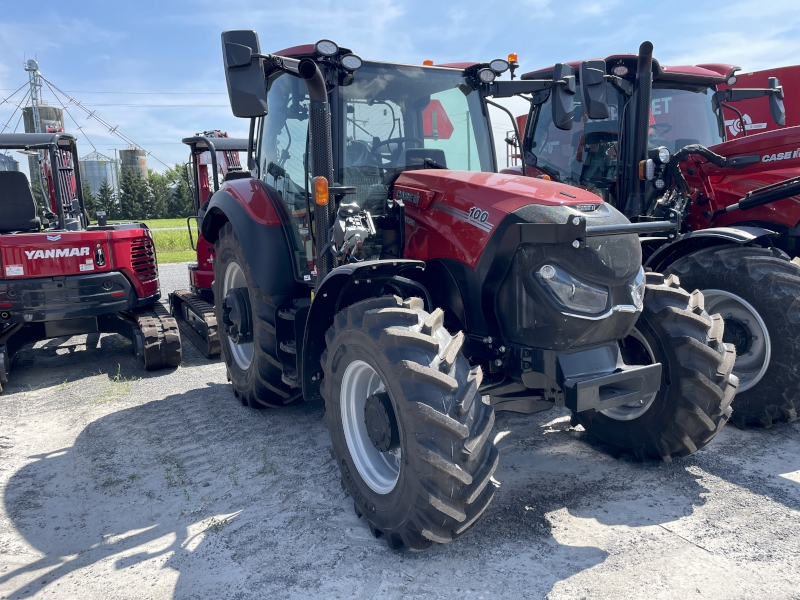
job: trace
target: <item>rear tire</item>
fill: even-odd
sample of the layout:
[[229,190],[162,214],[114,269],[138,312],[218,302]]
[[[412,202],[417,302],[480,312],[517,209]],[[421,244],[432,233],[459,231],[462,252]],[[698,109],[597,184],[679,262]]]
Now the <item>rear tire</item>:
[[[255,408],[285,406],[301,399],[300,389],[287,386],[281,379],[282,367],[277,355],[277,345],[275,325],[276,310],[255,282],[240,243],[230,223],[225,223],[215,244],[214,278],[213,287],[216,300],[215,309],[221,351],[235,395],[240,399],[243,405]],[[223,319],[223,302],[229,290],[226,286],[226,281],[240,287],[244,287],[251,307],[252,341],[247,344],[236,344],[228,337]]]
[[734,401],[732,422],[738,426],[757,425],[769,427],[778,420],[794,421],[800,408],[800,267],[790,261],[788,255],[777,249],[725,245],[706,249],[683,257],[670,266],[668,271],[677,274],[687,289],[699,289],[704,292],[706,305],[711,312],[720,312],[725,320],[725,341],[736,344],[738,354],[733,373],[740,378],[739,391]]
[[635,362],[640,362],[642,355],[651,352],[654,359],[662,364],[662,382],[660,390],[648,404],[608,409],[601,412],[590,410],[573,414],[573,420],[583,425],[590,437],[599,440],[616,451],[631,453],[639,459],[660,458],[665,461],[692,454],[710,442],[722,428],[731,415],[731,403],[736,392],[738,380],[731,372],[735,358],[733,347],[722,342],[723,322],[719,315],[709,316],[704,309],[702,293],[690,294],[681,287],[677,277],[672,276],[665,280],[662,274],[648,273],[643,312],[636,324],[636,333],[622,342],[623,353],[639,354]]
[[[495,414],[478,392],[482,376],[480,368],[471,369],[461,352],[464,334],[450,335],[442,326],[443,312],[439,309],[429,314],[418,297],[403,301],[392,295],[358,302],[339,313],[326,335],[327,347],[321,359],[324,375],[322,394],[326,404],[325,422],[331,437],[334,457],[341,472],[343,484],[353,499],[357,516],[364,516],[374,536],[384,535],[391,549],[425,550],[434,543],[449,543],[473,525],[491,502],[497,485],[492,478],[500,457],[490,436]],[[379,395],[393,435],[384,438],[397,444],[382,452],[367,434],[366,408]]]

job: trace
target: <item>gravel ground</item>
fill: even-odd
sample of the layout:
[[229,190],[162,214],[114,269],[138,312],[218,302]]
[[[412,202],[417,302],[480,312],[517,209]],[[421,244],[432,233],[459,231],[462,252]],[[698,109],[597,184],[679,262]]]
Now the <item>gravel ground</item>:
[[[503,459],[495,477],[503,483],[484,518],[463,538],[423,553],[395,552],[371,535],[340,486],[318,403],[265,412],[244,408],[233,397],[222,363],[206,360],[193,346],[185,346],[183,365],[174,371],[149,374],[140,369],[129,343],[116,336],[86,336],[52,341],[19,353],[12,366],[12,380],[0,401],[0,596],[7,598],[350,598],[800,598],[800,423],[744,432],[727,427],[710,446],[690,458],[667,464],[640,464],[613,457],[587,444],[583,432],[570,428],[566,411],[527,416],[499,414],[495,431]],[[161,283],[166,291],[186,285],[185,264],[163,266]]]

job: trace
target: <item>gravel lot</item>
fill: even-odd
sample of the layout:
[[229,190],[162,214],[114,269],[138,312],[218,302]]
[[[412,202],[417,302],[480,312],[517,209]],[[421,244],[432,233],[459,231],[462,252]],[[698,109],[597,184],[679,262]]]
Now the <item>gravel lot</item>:
[[[180,369],[152,374],[141,371],[128,342],[116,336],[85,336],[52,341],[19,354],[12,365],[12,381],[0,399],[0,595],[4,598],[442,598],[800,598],[800,423],[746,432],[727,427],[709,447],[690,458],[668,464],[640,464],[613,457],[587,444],[583,433],[570,428],[566,411],[527,416],[499,414],[495,428],[503,459],[495,477],[503,483],[486,515],[462,540],[421,553],[394,552],[381,540],[375,540],[340,486],[323,424],[321,403],[264,412],[243,408],[234,398],[221,363],[207,360],[187,342]],[[185,264],[164,265],[161,283],[166,291],[186,285]]]

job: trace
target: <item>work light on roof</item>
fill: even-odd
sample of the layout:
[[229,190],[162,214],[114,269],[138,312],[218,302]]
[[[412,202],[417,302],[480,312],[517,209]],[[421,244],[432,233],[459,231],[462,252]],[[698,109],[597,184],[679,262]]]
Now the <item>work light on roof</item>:
[[338,45],[332,41],[325,39],[318,41],[315,45],[315,51],[319,54],[323,56],[329,57],[334,56],[338,53],[339,49]]
[[478,77],[481,82],[488,84],[493,82],[496,78],[496,74],[491,68],[485,68],[478,71]]
[[506,60],[500,59],[496,59],[490,62],[490,66],[491,70],[498,74],[502,74],[509,69],[509,64]]
[[628,74],[629,70],[627,66],[623,65],[618,65],[612,68],[612,74],[619,77],[623,77]]
[[361,58],[353,54],[348,54],[343,56],[340,61],[343,67],[349,71],[355,71],[359,69],[363,63]]
[[736,84],[738,80],[737,76],[733,75],[726,80],[727,85],[732,86]]

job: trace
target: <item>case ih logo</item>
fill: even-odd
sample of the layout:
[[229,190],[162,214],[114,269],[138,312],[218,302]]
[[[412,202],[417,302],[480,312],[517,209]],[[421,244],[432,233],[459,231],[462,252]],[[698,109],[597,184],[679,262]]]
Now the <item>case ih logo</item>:
[[789,151],[767,155],[762,156],[762,162],[772,162],[776,161],[794,159],[800,157],[800,148],[793,151]]
[[419,205],[420,197],[420,193],[414,193],[408,192],[397,188],[395,197],[399,200],[417,205]]
[[90,255],[90,247],[81,247],[79,248],[65,248],[57,249],[39,250],[25,251],[26,256],[30,260],[46,258],[61,258],[87,256]]
[[767,125],[767,122],[759,123],[752,123],[752,120],[749,114],[744,114],[741,120],[738,117],[734,119],[725,120],[725,123],[731,136],[735,137],[742,132],[742,120],[744,123],[745,129],[746,131],[766,129]]

